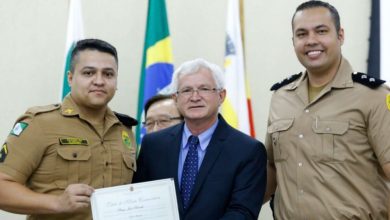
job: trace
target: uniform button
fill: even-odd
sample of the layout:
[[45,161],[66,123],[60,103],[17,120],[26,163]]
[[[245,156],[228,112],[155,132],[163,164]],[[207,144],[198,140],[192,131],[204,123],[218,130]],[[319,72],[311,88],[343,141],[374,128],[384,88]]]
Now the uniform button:
[[303,189],[300,189],[299,192],[300,195],[303,195],[304,191]]
[[77,158],[77,156],[78,156],[76,152],[75,152],[72,154],[73,158]]
[[109,163],[106,161],[105,164],[107,167]]
[[328,127],[327,126],[326,131],[331,131],[331,129],[332,128]]
[[300,162],[298,164],[299,167],[302,167],[303,164]]
[[102,139],[100,143],[103,144],[104,144],[104,141]]
[[309,109],[305,109],[305,112],[308,113],[311,111]]
[[298,136],[299,138],[303,138],[303,134],[299,134]]

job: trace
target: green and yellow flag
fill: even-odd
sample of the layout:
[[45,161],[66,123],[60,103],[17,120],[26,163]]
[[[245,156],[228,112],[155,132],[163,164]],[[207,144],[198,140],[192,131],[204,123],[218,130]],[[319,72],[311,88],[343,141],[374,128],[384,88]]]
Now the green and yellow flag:
[[[170,84],[173,71],[173,64],[171,40],[169,32],[165,2],[165,0],[149,0],[148,8],[147,21],[145,40],[139,88],[138,108],[137,121],[143,121],[144,113],[144,106],[147,100],[161,91]],[[142,137],[145,133],[145,129],[141,123],[137,127],[137,143],[140,144]]]

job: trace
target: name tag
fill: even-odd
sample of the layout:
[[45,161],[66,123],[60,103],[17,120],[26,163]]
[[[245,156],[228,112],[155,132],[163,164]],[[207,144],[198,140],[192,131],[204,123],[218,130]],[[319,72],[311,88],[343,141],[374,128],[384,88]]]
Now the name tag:
[[79,138],[59,138],[59,141],[61,145],[88,145],[88,141],[87,139]]

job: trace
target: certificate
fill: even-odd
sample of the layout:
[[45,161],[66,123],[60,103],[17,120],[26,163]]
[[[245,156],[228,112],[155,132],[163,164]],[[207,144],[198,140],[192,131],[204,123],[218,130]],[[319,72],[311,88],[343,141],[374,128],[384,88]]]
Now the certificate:
[[122,220],[126,219],[137,220],[145,219],[150,220],[179,220],[179,215],[177,203],[175,187],[173,178],[153,181],[105,188],[96,189],[91,198],[91,205],[93,217],[94,220]]

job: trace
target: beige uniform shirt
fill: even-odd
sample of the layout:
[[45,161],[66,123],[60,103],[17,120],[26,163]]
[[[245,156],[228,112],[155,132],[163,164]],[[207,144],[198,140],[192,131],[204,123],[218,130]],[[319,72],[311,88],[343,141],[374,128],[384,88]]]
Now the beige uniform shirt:
[[390,161],[390,92],[388,87],[383,85],[377,88],[373,89],[352,80],[352,68],[344,58],[338,71],[333,81],[328,84],[312,102],[308,104],[308,90],[307,73],[303,74],[300,78],[279,89],[273,94],[270,109],[266,144],[269,160],[275,164],[276,168],[277,188],[274,200],[276,220],[349,220],[354,219],[365,220],[371,219],[378,220],[387,219],[387,208],[389,193],[381,166]]
[[[111,110],[107,109],[104,128],[102,136],[79,111],[72,99],[68,95],[61,105],[53,105],[42,107],[35,107],[30,109],[22,116],[18,120],[6,141],[7,155],[2,154],[4,160],[0,165],[0,171],[12,176],[18,183],[25,184],[33,191],[48,194],[60,195],[69,184],[78,183],[84,183],[96,188],[101,188],[130,183],[136,167],[135,158],[135,143],[132,131],[121,123]],[[28,219],[64,219],[81,220],[92,219],[90,207],[80,213],[49,215],[37,215],[29,216]]]

